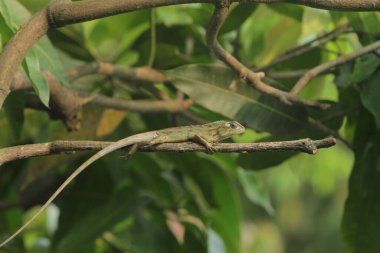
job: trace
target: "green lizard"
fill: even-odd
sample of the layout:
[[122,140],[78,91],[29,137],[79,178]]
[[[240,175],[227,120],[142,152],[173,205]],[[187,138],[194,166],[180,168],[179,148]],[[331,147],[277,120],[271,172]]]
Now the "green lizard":
[[0,244],[0,248],[5,245],[19,234],[37,218],[41,214],[75,177],[91,164],[100,158],[112,152],[131,145],[131,154],[137,150],[139,146],[148,146],[163,143],[175,143],[189,141],[194,141],[206,147],[208,153],[212,153],[215,151],[212,144],[231,137],[231,136],[243,133],[245,129],[242,125],[235,121],[216,121],[214,122],[205,124],[170,128],[137,134],[120,140],[106,147],[95,154],[86,161],[73,172],[51,196],[35,214],[30,219],[8,238]]

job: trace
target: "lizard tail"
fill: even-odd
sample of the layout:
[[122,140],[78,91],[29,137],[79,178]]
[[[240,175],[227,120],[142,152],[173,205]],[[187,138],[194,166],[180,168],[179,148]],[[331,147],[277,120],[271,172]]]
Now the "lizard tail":
[[68,184],[86,168],[91,164],[100,158],[114,151],[119,149],[130,145],[139,143],[148,142],[155,137],[154,133],[150,134],[146,133],[143,135],[139,134],[122,139],[106,147],[98,152],[92,156],[73,172],[59,187],[33,216],[15,232],[9,237],[0,244],[0,248],[9,242],[17,236],[37,218],[55,199],[65,188]]

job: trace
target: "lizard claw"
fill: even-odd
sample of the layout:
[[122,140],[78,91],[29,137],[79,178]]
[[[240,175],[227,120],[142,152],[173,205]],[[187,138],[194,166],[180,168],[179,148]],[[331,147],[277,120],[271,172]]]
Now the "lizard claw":
[[206,145],[206,153],[209,154],[214,154],[216,151],[216,149],[211,145]]

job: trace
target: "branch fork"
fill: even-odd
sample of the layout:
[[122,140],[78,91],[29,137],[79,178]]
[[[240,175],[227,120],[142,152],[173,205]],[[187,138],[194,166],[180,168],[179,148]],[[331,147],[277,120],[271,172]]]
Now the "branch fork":
[[207,30],[206,37],[207,45],[216,56],[244,79],[254,88],[263,93],[274,97],[286,104],[304,106],[319,109],[325,109],[329,107],[329,104],[321,103],[300,99],[290,93],[277,89],[269,85],[262,81],[265,76],[264,72],[254,72],[245,67],[242,63],[223,48],[217,40],[217,36],[228,14],[229,5],[229,1],[221,0],[215,4],[215,9]]

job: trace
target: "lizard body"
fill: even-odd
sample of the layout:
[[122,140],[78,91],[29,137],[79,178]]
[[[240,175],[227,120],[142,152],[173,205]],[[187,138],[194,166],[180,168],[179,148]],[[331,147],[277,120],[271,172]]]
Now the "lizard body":
[[128,146],[132,146],[131,150],[137,150],[138,146],[153,145],[164,143],[171,143],[178,142],[193,141],[205,146],[209,153],[213,153],[214,151],[212,144],[231,137],[231,136],[243,133],[245,129],[242,125],[235,121],[216,121],[207,124],[169,128],[137,134],[120,140],[104,148],[92,156],[76,169],[60,186],[31,218],[7,239],[0,244],[0,248],[9,242],[24,230],[28,226],[45,210],[73,179],[77,176],[86,168],[91,164],[102,157],[114,151]]

